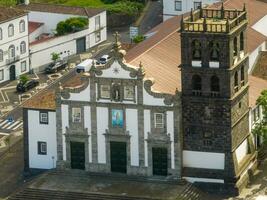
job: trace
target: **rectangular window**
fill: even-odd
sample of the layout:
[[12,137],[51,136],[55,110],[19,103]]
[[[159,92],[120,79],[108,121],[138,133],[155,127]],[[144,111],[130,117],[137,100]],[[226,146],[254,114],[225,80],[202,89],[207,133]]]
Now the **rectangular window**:
[[110,85],[101,85],[100,88],[100,97],[103,98],[110,98]]
[[41,155],[47,155],[47,143],[45,142],[38,142],[38,154]]
[[95,30],[99,30],[100,28],[100,16],[96,16],[95,19]]
[[75,123],[80,123],[81,121],[81,108],[72,108],[72,121]]
[[155,128],[164,128],[164,114],[162,113],[155,113],[154,116]]
[[22,61],[24,62],[21,62],[21,72],[25,72],[26,70],[26,61]]
[[124,99],[129,100],[134,100],[135,88],[134,86],[125,86],[124,89]]
[[48,124],[48,112],[40,112],[39,116],[40,120],[40,124]]
[[4,70],[2,70],[4,69],[0,70],[0,81],[4,80]]
[[175,10],[178,11],[182,11],[182,1],[175,1]]
[[101,42],[101,32],[99,31],[95,33],[95,41],[97,44],[100,40]]
[[201,7],[201,2],[194,2],[194,10],[202,8]]

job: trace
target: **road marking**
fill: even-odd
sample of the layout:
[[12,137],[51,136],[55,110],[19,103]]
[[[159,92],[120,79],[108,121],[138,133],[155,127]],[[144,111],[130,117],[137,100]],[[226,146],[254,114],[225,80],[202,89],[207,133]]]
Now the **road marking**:
[[17,126],[12,129],[12,130],[16,130],[17,129],[24,124],[22,123],[24,122],[20,122]]
[[15,126],[19,123],[21,122],[19,121],[17,121],[13,123],[9,128],[11,128]]
[[0,127],[9,121],[5,120],[0,123]]

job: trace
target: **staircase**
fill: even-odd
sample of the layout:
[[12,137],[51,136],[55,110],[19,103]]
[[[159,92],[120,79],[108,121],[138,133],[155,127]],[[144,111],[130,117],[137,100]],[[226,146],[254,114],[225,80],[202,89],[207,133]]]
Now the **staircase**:
[[27,188],[20,192],[9,198],[7,199],[12,200],[156,200],[156,199],[141,197],[132,197],[120,195],[99,194],[97,193],[85,193],[73,192],[55,191],[51,190],[35,189]]
[[186,188],[177,198],[177,200],[206,200],[206,194],[194,186],[192,185],[194,184],[188,183]]

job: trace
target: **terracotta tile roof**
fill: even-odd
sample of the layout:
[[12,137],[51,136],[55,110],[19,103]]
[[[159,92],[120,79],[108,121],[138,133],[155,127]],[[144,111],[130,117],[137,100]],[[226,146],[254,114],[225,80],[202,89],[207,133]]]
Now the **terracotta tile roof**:
[[32,33],[33,32],[43,25],[45,24],[43,23],[30,21],[28,22],[29,32],[30,33]]
[[[126,56],[126,60],[131,64],[136,65],[141,61],[142,61],[147,72],[147,75],[155,78],[155,83],[154,88],[162,92],[170,93],[174,93],[176,88],[181,91],[181,77],[180,70],[176,67],[181,64],[180,35],[177,31],[179,30],[181,16],[177,16],[168,20],[154,28],[148,33],[155,32],[155,34],[129,51]],[[250,53],[266,40],[266,37],[252,28],[255,23],[267,14],[267,5],[266,3],[253,0],[225,0],[225,8],[238,9],[242,9],[245,2],[248,12],[249,20],[248,35],[247,33],[248,44],[247,48]],[[255,105],[256,101],[252,99],[259,96],[252,96],[252,95],[258,95],[261,93],[256,91],[264,89],[267,82],[264,80],[252,77],[251,81],[251,101],[250,105]],[[256,86],[262,86],[254,91],[252,91]],[[222,6],[218,3],[212,6]],[[265,84],[258,84],[263,83]]]
[[267,80],[267,52],[262,52],[264,51],[260,52],[257,62],[257,63],[254,68],[252,75],[253,75],[260,78]]
[[45,12],[54,13],[69,14],[83,16],[91,17],[96,15],[104,11],[104,9],[94,8],[88,8],[71,6],[59,5],[55,4],[35,3],[31,3],[28,5],[19,5],[18,7],[25,10],[30,11],[34,11]]
[[27,12],[23,10],[15,8],[9,7],[4,7],[0,6],[0,23],[14,19],[22,16],[27,15]]
[[23,108],[36,109],[43,109],[54,110],[56,109],[55,96],[55,91],[51,90],[47,90],[39,94],[38,94],[25,102],[23,105]]
[[249,103],[250,107],[254,107],[256,105],[256,101],[260,95],[262,91],[267,89],[267,81],[257,77],[249,75]]
[[[56,109],[55,94],[55,89],[48,89],[46,90],[26,101],[23,105],[24,108],[37,109],[41,109],[54,110]],[[61,85],[64,87],[77,87],[82,85],[83,83],[81,79],[81,75],[79,74],[77,74]]]

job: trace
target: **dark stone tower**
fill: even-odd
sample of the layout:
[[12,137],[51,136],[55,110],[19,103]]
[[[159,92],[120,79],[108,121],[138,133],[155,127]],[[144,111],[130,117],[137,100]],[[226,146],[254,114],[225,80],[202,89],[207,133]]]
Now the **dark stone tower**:
[[[206,166],[195,164],[184,165],[183,170],[183,176],[186,177],[198,178],[200,186],[208,186],[209,189],[226,189],[235,192],[246,184],[247,176],[248,172],[255,160],[254,147],[249,129],[248,74],[248,55],[246,49],[246,31],[248,22],[245,6],[243,10],[226,10],[223,6],[219,9],[202,9],[192,12],[189,17],[182,19],[181,24],[182,86],[183,130],[184,134],[183,147],[184,152],[189,152],[190,155],[199,155],[200,161],[202,155],[207,155],[207,162]],[[217,160],[212,160],[213,156],[221,155],[222,167],[211,168]],[[200,180],[206,179],[206,184]]]

